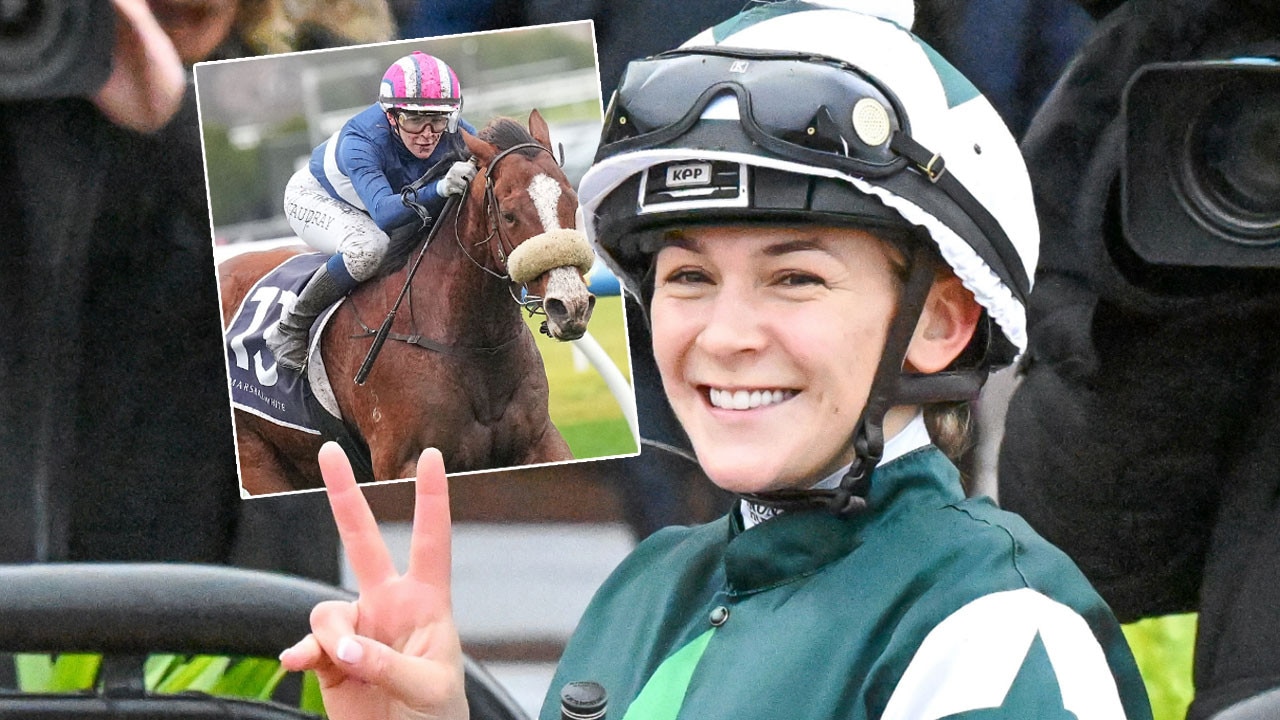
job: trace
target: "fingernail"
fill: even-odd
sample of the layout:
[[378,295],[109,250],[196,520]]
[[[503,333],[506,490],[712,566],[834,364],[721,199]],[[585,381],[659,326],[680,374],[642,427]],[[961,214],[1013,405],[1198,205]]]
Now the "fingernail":
[[348,636],[341,639],[338,644],[336,650],[338,659],[349,664],[355,664],[359,663],[363,656],[363,647],[353,638]]

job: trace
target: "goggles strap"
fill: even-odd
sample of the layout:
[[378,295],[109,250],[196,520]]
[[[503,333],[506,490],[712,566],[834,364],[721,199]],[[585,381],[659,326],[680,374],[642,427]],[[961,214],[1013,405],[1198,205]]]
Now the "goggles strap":
[[945,161],[941,155],[930,151],[905,132],[894,132],[891,138],[889,149],[913,162],[919,171],[923,173],[930,181],[936,184],[946,174]]

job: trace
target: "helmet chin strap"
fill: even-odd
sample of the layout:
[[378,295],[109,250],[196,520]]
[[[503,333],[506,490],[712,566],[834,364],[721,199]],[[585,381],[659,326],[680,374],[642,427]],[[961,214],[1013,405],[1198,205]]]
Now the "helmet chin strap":
[[825,509],[837,515],[846,516],[867,510],[871,484],[871,474],[884,453],[884,417],[893,406],[968,399],[976,397],[986,377],[986,371],[947,371],[926,375],[907,373],[903,368],[907,352],[934,279],[934,269],[923,243],[912,243],[908,259],[909,273],[901,294],[898,308],[888,330],[885,347],[873,379],[866,404],[855,428],[851,443],[855,451],[854,461],[837,488],[829,489],[793,489],[739,494],[749,502],[786,511]]

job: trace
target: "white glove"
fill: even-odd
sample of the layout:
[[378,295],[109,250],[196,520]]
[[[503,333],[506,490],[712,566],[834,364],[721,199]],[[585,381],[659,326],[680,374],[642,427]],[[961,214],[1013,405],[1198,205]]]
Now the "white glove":
[[438,196],[443,197],[460,194],[464,192],[469,182],[476,174],[476,167],[469,161],[460,161],[454,163],[447,172],[436,184],[436,192]]

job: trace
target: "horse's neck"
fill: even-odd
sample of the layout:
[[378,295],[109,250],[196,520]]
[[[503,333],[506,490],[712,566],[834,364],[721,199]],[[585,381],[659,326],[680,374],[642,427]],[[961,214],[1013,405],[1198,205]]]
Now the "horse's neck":
[[[496,344],[510,339],[522,322],[518,306],[512,298],[506,279],[495,276],[478,264],[490,264],[488,245],[473,245],[468,236],[485,229],[458,227],[458,216],[441,218],[442,224],[413,280],[415,322],[426,333],[428,326],[460,343],[471,345]],[[488,242],[499,242],[495,237]]]

